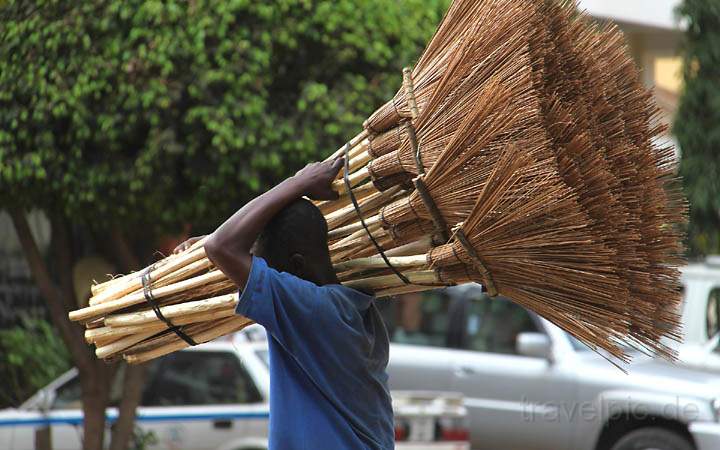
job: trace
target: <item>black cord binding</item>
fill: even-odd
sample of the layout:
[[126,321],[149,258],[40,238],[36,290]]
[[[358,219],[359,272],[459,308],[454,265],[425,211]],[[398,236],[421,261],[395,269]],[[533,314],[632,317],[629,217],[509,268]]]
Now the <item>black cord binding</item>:
[[473,266],[479,271],[485,282],[485,286],[488,294],[491,298],[499,295],[493,279],[492,275],[484,263],[470,243],[462,228],[458,228],[455,232],[454,236],[461,245],[469,257],[473,262]]
[[152,293],[150,273],[154,266],[150,266],[143,274],[141,280],[142,280],[143,292],[146,302],[150,305],[158,319],[164,322],[167,326],[173,332],[190,346],[196,346],[197,344],[190,336],[183,332],[183,330],[176,326],[168,319],[163,315],[157,302]]
[[383,250],[370,231],[365,222],[358,203],[353,192],[349,178],[349,153],[350,145],[348,142],[344,149],[344,156],[345,160],[343,178],[352,203],[355,209],[355,211],[362,225],[370,239],[378,251],[378,252],[386,264],[403,283],[408,285],[412,283],[399,271],[392,265]]

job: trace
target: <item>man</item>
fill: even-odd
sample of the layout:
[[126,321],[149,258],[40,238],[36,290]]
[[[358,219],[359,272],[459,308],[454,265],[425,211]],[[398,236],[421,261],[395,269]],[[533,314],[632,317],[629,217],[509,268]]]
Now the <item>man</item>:
[[388,338],[382,319],[372,297],[339,284],[332,266],[327,245],[327,223],[318,209],[302,196],[317,200],[328,200],[338,198],[330,185],[344,163],[341,158],[331,162],[310,164],[293,176],[247,204],[217,229],[206,241],[205,250],[210,260],[242,290],[236,311],[263,326],[268,332],[270,363],[270,410],[269,449],[393,449],[394,432],[391,402],[387,386]]

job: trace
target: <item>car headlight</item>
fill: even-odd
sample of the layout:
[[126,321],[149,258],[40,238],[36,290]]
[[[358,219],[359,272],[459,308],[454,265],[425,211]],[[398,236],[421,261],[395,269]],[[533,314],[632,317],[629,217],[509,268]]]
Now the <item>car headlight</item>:
[[715,419],[716,422],[720,422],[720,398],[715,398],[711,401],[710,405],[714,415]]

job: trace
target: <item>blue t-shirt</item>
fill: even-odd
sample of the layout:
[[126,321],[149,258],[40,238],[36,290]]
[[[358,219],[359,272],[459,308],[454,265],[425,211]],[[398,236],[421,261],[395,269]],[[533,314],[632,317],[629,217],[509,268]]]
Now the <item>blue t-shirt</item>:
[[362,449],[392,449],[394,445],[393,413],[387,383],[388,335],[373,297],[340,285],[319,286],[290,274],[271,269],[262,258],[253,257],[251,272],[240,298],[236,311],[263,326],[269,335],[270,391],[269,446],[271,450]]

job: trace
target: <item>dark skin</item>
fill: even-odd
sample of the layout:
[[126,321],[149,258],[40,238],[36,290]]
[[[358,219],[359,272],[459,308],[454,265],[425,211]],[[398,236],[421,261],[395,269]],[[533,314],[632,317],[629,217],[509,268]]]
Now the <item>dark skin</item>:
[[[339,196],[330,186],[344,163],[343,157],[332,161],[311,163],[294,175],[245,205],[211,234],[204,246],[208,258],[230,279],[239,287],[244,287],[251,270],[253,245],[264,228],[275,215],[289,204],[301,197],[306,196],[313,200],[334,200]],[[314,261],[299,252],[288,256],[292,273],[318,285],[339,284],[329,259],[325,261]],[[176,253],[187,248],[201,237],[190,239],[176,248]]]

